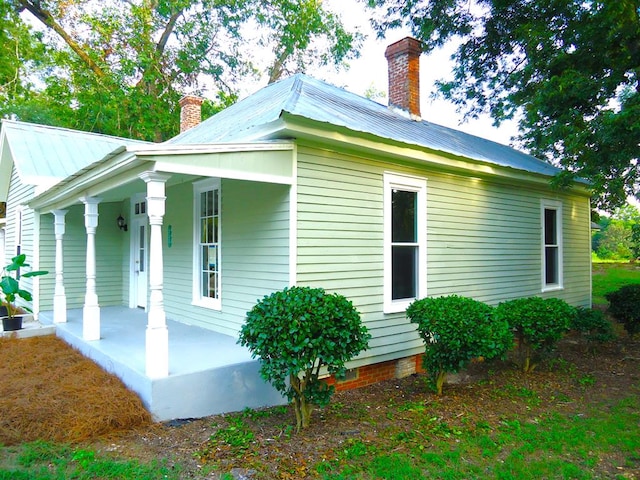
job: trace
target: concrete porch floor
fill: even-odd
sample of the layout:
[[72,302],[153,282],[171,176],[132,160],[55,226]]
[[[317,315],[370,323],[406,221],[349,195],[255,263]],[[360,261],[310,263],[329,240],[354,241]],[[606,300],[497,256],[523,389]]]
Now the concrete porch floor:
[[[259,377],[259,362],[251,358],[249,351],[237,344],[235,338],[202,328],[167,320],[169,335],[169,376],[161,379],[150,379],[145,374],[145,335],[147,315],[143,310],[123,307],[101,307],[101,339],[88,342],[82,339],[82,309],[67,310],[68,323],[56,325],[56,334],[106,370],[118,376],[126,386],[138,394],[147,408],[158,422],[180,418],[196,418],[215,414],[287,403],[285,399],[272,387]],[[43,325],[52,324],[52,312],[41,312],[39,318]]]

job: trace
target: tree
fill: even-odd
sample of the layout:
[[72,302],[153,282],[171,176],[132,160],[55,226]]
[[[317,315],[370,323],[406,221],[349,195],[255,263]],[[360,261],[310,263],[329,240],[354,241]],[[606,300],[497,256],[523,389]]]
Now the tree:
[[329,401],[334,389],[320,379],[323,368],[339,377],[344,376],[346,362],[367,348],[370,335],[365,326],[361,324],[360,315],[351,302],[339,294],[328,294],[322,288],[291,287],[264,297],[247,314],[246,322],[240,330],[239,343],[249,348],[253,356],[260,358],[260,374],[293,403],[297,421],[297,429],[309,427],[313,404],[325,406]]
[[638,257],[640,246],[640,211],[634,206],[630,204],[625,204],[615,210],[611,217],[606,216],[602,216],[599,221],[600,230],[593,235],[592,242],[592,247],[599,257],[603,259],[626,260]]
[[598,206],[610,211],[631,196],[638,198],[640,177],[638,133],[640,128],[640,0],[367,0],[370,6],[384,7],[383,18],[373,22],[382,35],[388,29],[406,24],[423,43],[426,53],[454,39],[460,44],[453,57],[455,64],[452,79],[438,83],[440,92],[471,117],[487,111],[497,124],[506,119],[519,118],[521,145],[535,155],[564,167],[566,172],[555,180],[558,185],[566,185],[577,176],[585,177],[593,183]]
[[[184,92],[201,93],[206,83],[217,93],[217,110],[235,100],[235,85],[239,79],[256,74],[246,41],[250,30],[260,32],[259,44],[279,55],[273,62],[279,73],[271,72],[274,79],[289,71],[303,69],[312,64],[334,62],[337,66],[352,54],[359,38],[345,30],[337,17],[324,9],[318,0],[236,0],[224,2],[217,0],[114,0],[105,4],[97,0],[9,0],[3,3],[0,25],[15,38],[26,36],[49,52],[50,63],[30,72],[34,85],[19,95],[6,99],[0,107],[3,115],[12,114],[23,120],[36,121],[85,130],[142,139],[160,141],[176,135],[178,127],[177,101]],[[26,53],[11,57],[13,64],[23,65],[32,60]],[[26,27],[25,17],[29,17],[39,24],[39,33]],[[326,47],[319,46],[324,39]]]

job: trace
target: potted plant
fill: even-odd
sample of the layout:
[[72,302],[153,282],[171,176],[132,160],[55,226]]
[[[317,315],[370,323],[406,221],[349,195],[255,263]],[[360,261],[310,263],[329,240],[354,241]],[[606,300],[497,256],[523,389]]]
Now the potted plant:
[[[4,267],[0,281],[0,287],[3,297],[3,305],[7,310],[6,315],[2,318],[4,331],[18,330],[22,328],[22,317],[19,313],[19,308],[15,303],[16,299],[19,297],[28,302],[32,301],[32,296],[30,292],[20,288],[18,280],[11,276],[11,272],[15,272],[30,265],[26,263],[26,254],[21,254],[12,258],[11,263]],[[26,278],[43,275],[49,273],[46,271],[33,271],[21,273],[21,276]],[[25,310],[30,311],[27,307],[20,307]]]

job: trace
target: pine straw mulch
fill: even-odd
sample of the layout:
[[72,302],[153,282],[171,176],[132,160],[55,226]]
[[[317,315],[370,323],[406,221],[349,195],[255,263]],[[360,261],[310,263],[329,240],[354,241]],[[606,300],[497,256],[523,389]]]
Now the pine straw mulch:
[[126,389],[118,378],[106,372],[53,335],[21,339],[0,337],[0,445],[11,445],[40,439],[66,443],[75,443],[120,431],[151,424],[151,417],[135,394]]
[[[419,440],[431,449],[430,438],[413,438],[416,422],[434,419],[434,428],[469,428],[468,422],[481,417],[490,428],[500,429],[501,421],[515,416],[525,423],[554,412],[563,415],[587,415],[595,409],[609,408],[625,398],[640,396],[640,338],[632,339],[619,330],[620,336],[616,341],[602,345],[592,345],[576,335],[563,340],[555,352],[531,375],[524,375],[510,362],[476,364],[457,379],[457,383],[445,385],[443,397],[437,397],[427,387],[424,375],[414,375],[336,394],[327,408],[315,410],[311,427],[298,435],[291,431],[295,419],[289,407],[153,424],[138,398],[114,378],[55,337],[0,341],[0,444],[14,444],[39,439],[83,444],[100,452],[145,462],[166,458],[169,465],[180,465],[180,478],[220,478],[224,472],[237,471],[240,478],[296,480],[318,478],[314,465],[340,457],[348,446],[356,442],[409,451],[413,442]],[[594,478],[640,478],[640,456],[635,466],[625,466],[625,459],[612,452],[594,466]],[[213,441],[216,432],[242,433],[235,446]],[[252,435],[247,437],[237,426],[240,419]],[[408,438],[407,442],[392,442],[402,434]]]

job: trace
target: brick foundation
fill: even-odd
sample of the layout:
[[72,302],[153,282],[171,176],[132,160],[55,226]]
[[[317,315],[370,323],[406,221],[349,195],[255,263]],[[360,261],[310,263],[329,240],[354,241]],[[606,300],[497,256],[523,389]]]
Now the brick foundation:
[[355,379],[342,381],[338,381],[332,376],[325,379],[328,384],[334,385],[337,391],[341,391],[364,387],[373,384],[386,380],[405,377],[415,373],[424,372],[422,365],[422,355],[416,355],[395,360],[368,365],[357,368],[357,375]]

